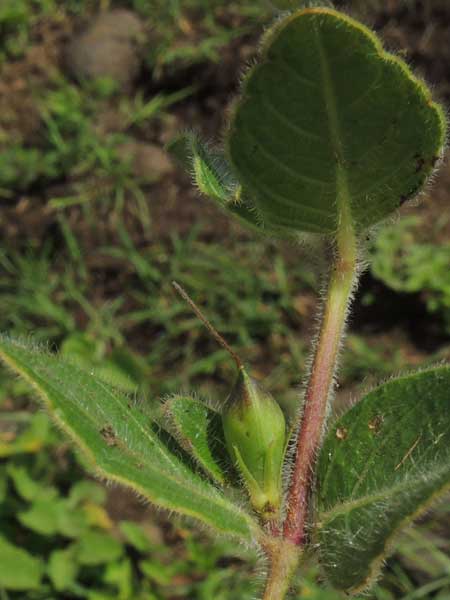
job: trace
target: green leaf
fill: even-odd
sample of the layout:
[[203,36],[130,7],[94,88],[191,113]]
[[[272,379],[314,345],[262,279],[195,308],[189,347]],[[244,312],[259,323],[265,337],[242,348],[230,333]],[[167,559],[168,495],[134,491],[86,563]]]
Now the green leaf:
[[87,600],[117,600],[117,594],[107,594],[103,592],[93,591],[89,591],[87,598]]
[[239,219],[252,228],[263,229],[253,208],[246,194],[232,174],[228,163],[222,151],[207,144],[192,132],[178,137],[170,146],[169,150],[185,168],[192,173],[194,181],[201,192],[218,203],[221,208]]
[[43,500],[39,500],[32,504],[32,506],[27,510],[17,514],[17,518],[23,526],[41,535],[51,536],[57,533],[58,529],[58,515],[55,509],[57,504],[55,501]]
[[58,493],[56,488],[45,486],[31,478],[26,468],[22,466],[17,466],[13,463],[9,463],[7,469],[7,473],[12,480],[16,491],[19,496],[29,502],[39,500],[51,500],[57,497]]
[[73,509],[70,502],[66,500],[61,500],[55,508],[55,511],[57,515],[57,529],[60,534],[66,537],[73,538],[78,538],[82,532],[86,530],[89,524],[87,516],[85,511],[78,509],[77,510]]
[[117,600],[128,600],[134,597],[133,592],[133,569],[130,560],[127,559],[117,563],[108,563],[103,579],[105,583],[116,586],[118,590]]
[[6,474],[4,471],[0,471],[0,506],[6,500],[8,493],[8,484]]
[[421,514],[432,502],[450,486],[450,367],[442,367],[390,381],[371,392],[338,421],[327,435],[321,451],[318,466],[318,537],[321,564],[330,582],[337,588],[352,592],[364,589],[371,583],[391,548],[393,539],[399,529]]
[[75,582],[79,567],[79,566],[75,559],[75,547],[72,546],[64,550],[55,550],[50,555],[47,571],[49,577],[53,585],[57,591],[63,591],[71,588]]
[[238,185],[230,172],[229,167],[223,155],[218,149],[212,148],[192,134],[189,139],[192,156],[192,162],[195,179],[201,192],[210,197],[226,203],[236,195]]
[[153,547],[151,542],[149,538],[141,526],[131,521],[123,521],[119,523],[120,532],[124,535],[126,542],[142,553],[148,553]]
[[165,402],[163,408],[164,413],[169,419],[175,430],[175,435],[180,444],[199,464],[207,474],[220,484],[225,483],[225,475],[219,457],[224,455],[225,444],[221,419],[220,415],[206,406],[203,402],[187,396],[174,396]]
[[80,480],[71,487],[68,499],[68,507],[73,508],[86,501],[97,504],[103,504],[106,500],[106,490],[98,484],[88,480]]
[[38,498],[31,506],[28,510],[18,513],[17,517],[22,525],[41,535],[50,536],[57,534],[57,533],[70,538],[77,538],[83,531],[87,529],[88,523],[85,512],[79,509],[74,509],[70,501],[63,499],[44,499]]
[[76,556],[79,563],[83,565],[93,566],[111,562],[116,560],[122,556],[124,550],[122,544],[117,540],[109,535],[102,533],[93,531],[89,531],[81,537],[78,543],[76,551]]
[[[137,359],[130,352],[125,349],[118,348],[113,351],[108,359],[103,356],[103,351],[100,344],[84,333],[73,333],[66,338],[63,343],[60,351],[62,356],[82,368],[88,369],[94,366],[97,376],[117,388],[128,393],[136,392],[140,381],[143,377],[143,373],[139,371],[140,366]],[[137,379],[133,376],[136,375]]]
[[99,475],[129,487],[160,506],[197,518],[222,532],[244,538],[250,538],[255,522],[211,484],[194,474],[177,456],[173,455],[154,432],[148,417],[130,402],[128,398],[90,373],[74,365],[66,363],[53,355],[31,348],[26,343],[1,336],[0,341],[0,357],[15,371],[24,377],[35,389],[58,424],[64,429],[83,452],[92,469]]
[[147,560],[139,561],[139,567],[142,572],[150,581],[155,582],[159,586],[166,586],[170,584],[176,572],[176,564],[163,564],[158,562]]
[[0,589],[15,590],[30,590],[39,588],[43,572],[43,567],[41,562],[22,549],[15,546],[7,541],[4,537],[0,536]]
[[246,190],[263,223],[270,228],[277,227],[281,230],[335,233],[343,215],[350,214],[358,232],[386,217],[419,191],[442,154],[446,128],[444,112],[433,102],[428,88],[415,77],[400,59],[385,52],[378,38],[360,23],[334,10],[325,8],[307,8],[296,12],[280,21],[266,36],[260,64],[251,69],[244,82],[242,99],[235,106],[228,137],[228,152],[237,177]]

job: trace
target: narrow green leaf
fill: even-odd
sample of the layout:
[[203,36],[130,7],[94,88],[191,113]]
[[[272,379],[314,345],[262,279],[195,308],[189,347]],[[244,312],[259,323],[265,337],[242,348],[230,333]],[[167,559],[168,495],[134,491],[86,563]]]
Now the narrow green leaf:
[[220,207],[253,228],[260,230],[262,227],[256,212],[253,208],[247,193],[243,191],[241,187],[232,174],[228,163],[223,153],[219,149],[209,146],[193,133],[181,135],[170,145],[168,149],[188,171],[192,173],[195,183],[201,192],[218,203]]
[[192,134],[190,137],[190,150],[192,154],[192,160],[195,179],[201,192],[208,196],[219,200],[223,203],[227,203],[236,193],[238,185],[230,172],[229,167],[222,153],[217,149],[211,147]]
[[432,100],[430,92],[424,84],[414,77],[403,61],[384,51],[378,38],[367,28],[345,15],[329,8],[306,8],[295,12],[279,22],[266,37],[260,64],[250,71],[244,82],[242,99],[235,106],[228,137],[228,151],[235,173],[265,225],[286,230],[332,233],[336,232],[342,214],[351,214],[356,229],[361,230],[386,217],[409,198],[416,195],[442,155],[446,127],[444,113]]
[[15,546],[7,541],[4,537],[0,536],[0,589],[13,590],[30,590],[39,588],[43,572],[43,566],[41,562],[22,549]]
[[186,396],[175,396],[168,399],[164,404],[163,409],[164,413],[169,419],[175,430],[176,437],[184,449],[191,454],[208,475],[221,485],[225,482],[225,474],[219,457],[224,455],[225,444],[221,419],[220,415],[206,406],[202,401]]
[[80,448],[97,474],[130,487],[160,506],[197,518],[222,532],[249,539],[251,529],[256,526],[253,520],[212,485],[195,474],[176,456],[171,453],[154,432],[148,417],[130,402],[127,397],[112,388],[96,377],[74,365],[66,363],[54,356],[29,347],[26,343],[2,336],[0,340],[0,357],[34,387],[59,425],[65,430]]
[[328,433],[321,451],[318,466],[318,536],[321,563],[328,578],[335,587],[353,592],[366,588],[372,582],[391,547],[393,539],[398,530],[421,513],[450,486],[450,367],[442,367],[390,381],[371,392],[340,419]]

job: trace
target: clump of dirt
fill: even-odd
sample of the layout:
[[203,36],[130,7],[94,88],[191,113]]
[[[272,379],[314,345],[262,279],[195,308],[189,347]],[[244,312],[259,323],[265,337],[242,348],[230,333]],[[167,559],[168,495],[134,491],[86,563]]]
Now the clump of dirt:
[[80,81],[93,80],[100,78],[111,78],[122,91],[130,91],[142,67],[143,51],[147,36],[144,24],[135,13],[122,9],[102,13],[86,28],[81,32],[73,37],[66,49],[65,56],[65,62],[71,74]]
[[137,178],[142,182],[152,183],[163,177],[173,173],[174,166],[167,153],[162,150],[158,145],[137,141],[126,142],[117,147],[117,152],[120,158],[130,165],[133,176]]

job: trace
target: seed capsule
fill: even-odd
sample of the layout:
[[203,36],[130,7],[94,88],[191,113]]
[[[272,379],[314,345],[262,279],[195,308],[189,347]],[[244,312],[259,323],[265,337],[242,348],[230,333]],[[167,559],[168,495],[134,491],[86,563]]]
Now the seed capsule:
[[244,482],[255,510],[267,521],[275,518],[281,506],[281,475],[286,443],[286,428],[285,419],[280,407],[271,395],[253,378],[248,375],[239,357],[206,318],[181,286],[173,281],[174,288],[189,305],[211,334],[229,353],[235,362],[239,372],[238,379],[227,401],[222,414],[222,421],[227,448]]
[[261,385],[258,381],[248,375],[242,366],[237,382],[227,401],[222,417],[224,432],[228,451],[233,459],[246,485],[254,509],[266,519],[274,518],[281,505],[281,476],[286,440],[286,428],[285,419],[280,407],[274,399]]

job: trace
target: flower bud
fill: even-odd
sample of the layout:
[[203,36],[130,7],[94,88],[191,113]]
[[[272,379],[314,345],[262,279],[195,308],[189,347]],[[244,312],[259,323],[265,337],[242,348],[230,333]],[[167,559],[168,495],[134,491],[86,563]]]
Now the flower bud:
[[280,407],[274,399],[256,380],[251,378],[242,367],[237,382],[227,401],[222,417],[223,428],[228,451],[233,459],[246,486],[254,509],[268,520],[275,517],[281,505],[281,478],[283,461],[286,444],[286,428],[285,419]]

